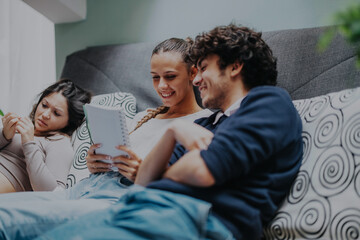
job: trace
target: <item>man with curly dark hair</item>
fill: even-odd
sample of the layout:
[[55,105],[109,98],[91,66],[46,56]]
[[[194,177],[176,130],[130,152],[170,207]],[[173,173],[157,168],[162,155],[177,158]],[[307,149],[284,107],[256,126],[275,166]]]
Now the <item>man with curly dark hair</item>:
[[261,38],[261,34],[244,27],[232,25],[218,27],[209,32],[197,36],[190,54],[191,59],[195,61],[199,71],[193,84],[199,87],[203,105],[207,107],[221,109],[209,117],[197,120],[192,124],[178,120],[169,128],[141,165],[133,187],[114,205],[106,210],[88,214],[46,233],[41,239],[112,239],[116,237],[126,239],[260,239],[263,226],[271,219],[290,187],[300,166],[302,155],[301,120],[288,94],[282,89],[272,86],[276,84],[276,61],[270,49]]
[[219,55],[219,68],[223,71],[228,66],[236,62],[243,65],[242,72],[241,70],[242,79],[247,89],[263,85],[276,85],[277,72],[276,67],[276,59],[272,54],[271,50],[261,37],[262,34],[245,27],[238,27],[232,23],[231,25],[224,27],[217,27],[208,33],[204,33],[196,37],[196,44],[193,45],[191,52],[190,59],[195,63],[200,64],[205,57],[211,54]]

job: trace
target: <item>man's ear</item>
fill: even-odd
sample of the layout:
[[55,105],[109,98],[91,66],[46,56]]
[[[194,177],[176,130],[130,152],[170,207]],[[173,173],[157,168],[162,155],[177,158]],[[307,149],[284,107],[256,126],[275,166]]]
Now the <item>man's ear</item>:
[[194,66],[196,65],[192,65],[190,69],[190,81],[193,81],[195,78],[198,72],[198,69]]
[[231,77],[235,77],[240,74],[241,71],[243,67],[243,63],[241,64],[238,62],[236,62],[232,64]]

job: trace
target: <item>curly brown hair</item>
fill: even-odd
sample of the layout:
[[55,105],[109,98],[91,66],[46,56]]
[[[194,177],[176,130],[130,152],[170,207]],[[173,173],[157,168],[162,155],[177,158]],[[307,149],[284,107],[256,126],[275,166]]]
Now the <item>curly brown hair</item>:
[[207,56],[211,54],[215,54],[219,56],[219,60],[218,64],[220,69],[223,70],[230,64],[237,62],[244,65],[243,66],[241,74],[245,86],[249,89],[262,85],[276,85],[277,73],[276,64],[277,66],[277,61],[268,45],[264,41],[261,37],[263,33],[259,32],[256,32],[246,27],[238,26],[234,24],[231,24],[226,26],[219,26],[208,32],[205,32],[197,36],[189,52],[190,59],[197,65]]

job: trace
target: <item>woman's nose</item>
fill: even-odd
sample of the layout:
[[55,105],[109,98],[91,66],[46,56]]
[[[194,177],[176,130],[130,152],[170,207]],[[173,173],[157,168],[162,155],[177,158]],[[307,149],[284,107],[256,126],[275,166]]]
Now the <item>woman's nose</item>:
[[166,89],[168,86],[167,82],[162,78],[160,78],[159,85],[159,86],[157,87]]
[[44,118],[49,119],[50,117],[50,115],[51,113],[49,109],[45,111],[44,110],[43,114],[42,114]]

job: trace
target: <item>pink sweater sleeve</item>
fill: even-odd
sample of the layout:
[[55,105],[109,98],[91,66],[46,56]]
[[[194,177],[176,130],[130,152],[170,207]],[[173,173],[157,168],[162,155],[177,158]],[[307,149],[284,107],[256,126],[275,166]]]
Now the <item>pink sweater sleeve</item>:
[[4,136],[2,130],[4,129],[0,128],[0,149],[1,149],[10,143],[12,141],[8,141]]

